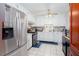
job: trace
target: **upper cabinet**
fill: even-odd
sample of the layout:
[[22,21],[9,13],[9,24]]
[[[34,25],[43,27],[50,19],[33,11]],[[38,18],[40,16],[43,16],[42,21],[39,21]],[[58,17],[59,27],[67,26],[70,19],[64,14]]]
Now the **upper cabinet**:
[[9,5],[14,8],[15,8],[24,13],[28,16],[27,17],[28,24],[32,24],[31,25],[35,24],[35,19],[31,13],[30,11],[25,8],[23,8],[25,7],[20,4],[16,3],[10,3],[6,5]]
[[71,45],[70,44],[71,50],[71,55],[79,55],[79,3],[74,3],[70,4],[70,13],[71,11],[70,20],[70,33]]

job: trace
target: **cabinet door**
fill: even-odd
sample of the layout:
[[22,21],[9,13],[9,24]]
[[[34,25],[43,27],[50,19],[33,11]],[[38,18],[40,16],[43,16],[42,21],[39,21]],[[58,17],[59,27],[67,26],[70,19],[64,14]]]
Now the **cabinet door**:
[[27,37],[27,49],[31,48],[32,46],[32,34],[28,34]]
[[[72,3],[72,4],[70,4],[70,9],[71,9],[71,49],[73,49],[74,52],[78,55],[79,55],[79,3]],[[72,47],[72,46],[74,46]],[[74,47],[74,48],[73,48]]]

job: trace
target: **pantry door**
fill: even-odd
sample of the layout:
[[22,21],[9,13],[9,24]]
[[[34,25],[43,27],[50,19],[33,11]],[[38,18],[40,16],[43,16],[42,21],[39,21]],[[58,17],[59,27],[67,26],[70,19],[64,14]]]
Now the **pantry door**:
[[70,28],[71,33],[70,33],[71,45],[70,43],[71,53],[73,55],[79,55],[79,3],[71,3],[70,6],[70,10],[71,14],[70,19],[70,24],[71,30]]

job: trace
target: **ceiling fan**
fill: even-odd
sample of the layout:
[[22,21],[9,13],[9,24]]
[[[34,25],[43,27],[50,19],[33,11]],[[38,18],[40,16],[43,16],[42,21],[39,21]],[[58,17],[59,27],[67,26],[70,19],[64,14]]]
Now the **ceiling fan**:
[[47,15],[49,16],[58,15],[58,13],[53,12],[52,13],[50,9],[48,9],[48,14]]
[[59,14],[55,12],[51,12],[53,11],[49,9],[45,10],[38,11],[40,12],[36,14],[39,16],[52,16],[57,15]]

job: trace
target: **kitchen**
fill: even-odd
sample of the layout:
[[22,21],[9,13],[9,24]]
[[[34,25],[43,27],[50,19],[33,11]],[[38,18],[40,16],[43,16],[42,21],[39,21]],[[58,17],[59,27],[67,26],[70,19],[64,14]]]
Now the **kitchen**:
[[[79,4],[76,4],[72,3],[74,4],[64,3],[28,3],[30,4],[26,3],[2,3],[2,4],[0,3],[0,33],[0,55],[9,56],[68,56],[79,55],[78,51],[79,51],[79,50],[76,50],[76,51],[77,52],[73,52],[74,50],[71,50],[72,47],[71,46],[72,43],[71,42],[72,38],[74,40],[71,36],[72,33],[71,28],[73,28],[73,26],[71,27],[72,24],[70,24],[74,22],[70,21],[72,22],[69,21],[73,19],[72,18],[71,16],[75,17],[72,14],[72,9],[75,10],[73,9],[79,10],[79,8],[74,7],[74,5],[77,6],[79,6]],[[78,48],[78,47],[76,44],[76,49],[79,49]],[[76,36],[74,38],[78,39],[76,37]],[[76,43],[78,44],[79,44],[79,42]],[[72,8],[73,6],[74,8],[74,9]],[[75,44],[75,43],[73,44],[74,46]],[[73,31],[75,31],[74,29]]]

